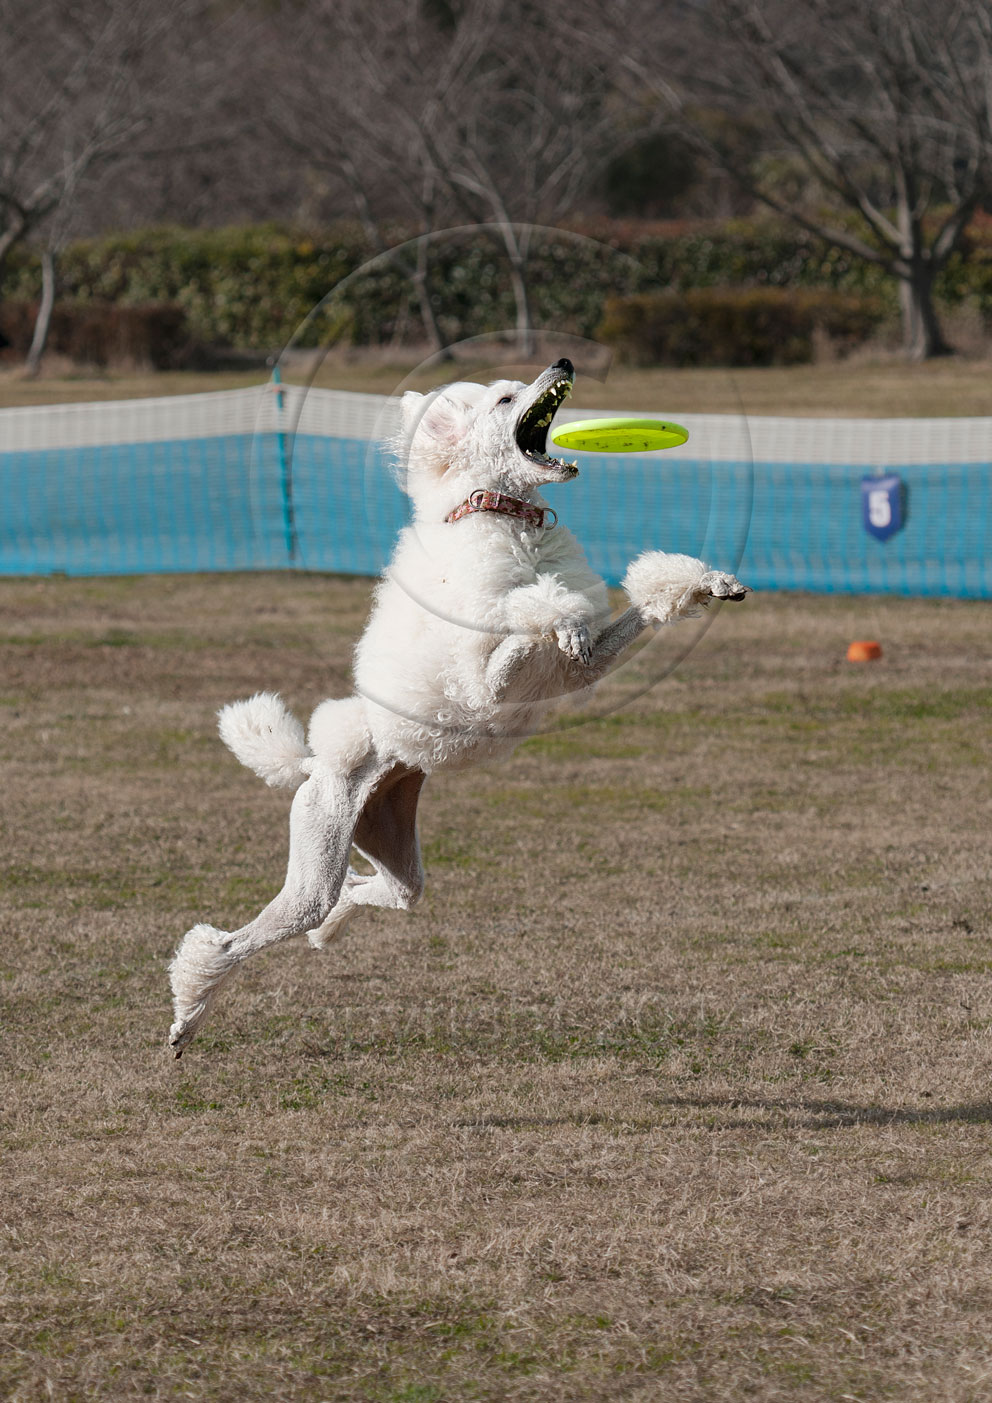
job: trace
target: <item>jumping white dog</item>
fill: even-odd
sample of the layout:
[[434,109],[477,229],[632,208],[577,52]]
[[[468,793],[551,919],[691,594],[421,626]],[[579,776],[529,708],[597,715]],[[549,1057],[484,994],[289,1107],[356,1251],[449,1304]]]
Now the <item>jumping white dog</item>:
[[[312,715],[308,736],[276,695],[263,693],[222,709],[219,734],[237,757],[271,785],[298,787],[291,809],[288,870],[282,890],[253,921],[232,933],[198,924],[182,940],[170,968],[175,1014],[169,1042],[179,1058],[199,1028],[219,988],[243,959],[277,942],[306,932],[313,947],[323,948],[364,904],[409,910],[421,896],[424,882],[416,823],[418,796],[428,774],[509,753],[561,696],[591,686],[648,624],[666,624],[697,612],[709,599],[741,600],[747,591],[735,577],[685,555],[648,552],[631,563],[623,583],[632,605],[611,623],[605,584],[591,569],[578,543],[538,494],[540,485],[575,478],[577,467],[546,455],[547,429],[575,379],[572,364],[563,358],[532,382],[456,383],[433,395],[404,394],[399,456],[415,517],[402,532],[355,657],[356,696],[323,702]],[[365,875],[348,866],[353,845],[375,870]]]

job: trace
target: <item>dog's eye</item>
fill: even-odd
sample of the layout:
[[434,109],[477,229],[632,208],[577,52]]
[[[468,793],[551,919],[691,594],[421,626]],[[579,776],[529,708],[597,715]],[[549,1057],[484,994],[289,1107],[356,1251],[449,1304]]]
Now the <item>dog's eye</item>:
[[500,398],[497,403],[500,405],[507,404],[512,402],[513,397],[509,395]]

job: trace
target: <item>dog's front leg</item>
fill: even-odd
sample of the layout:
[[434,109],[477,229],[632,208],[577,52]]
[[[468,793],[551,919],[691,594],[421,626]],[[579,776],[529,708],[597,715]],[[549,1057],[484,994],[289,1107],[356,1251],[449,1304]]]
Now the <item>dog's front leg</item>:
[[518,635],[510,635],[502,640],[490,656],[486,668],[486,686],[491,696],[498,700],[504,696],[517,673],[533,649],[533,639]]
[[594,684],[600,679],[614,661],[638,638],[650,621],[645,618],[639,608],[631,606],[621,615],[607,625],[593,641],[588,661],[572,661],[566,672],[566,687],[568,691],[575,691]]
[[749,591],[731,573],[708,568],[703,561],[689,556],[654,551],[645,553],[631,563],[624,578],[623,585],[631,601],[640,611],[645,620],[657,624],[670,624],[680,619],[694,616],[713,599],[731,602],[742,601]]
[[595,610],[586,595],[566,589],[555,575],[543,575],[530,585],[521,586],[509,592],[503,604],[503,620],[511,635],[519,635],[525,645],[529,639],[532,645],[541,639],[554,639],[561,652],[567,657],[583,663],[588,663],[592,645],[590,629]]
[[589,661],[585,668],[586,680],[591,682],[599,678],[607,668],[643,631],[648,622],[638,607],[632,605],[621,615],[606,626],[594,641]]
[[701,561],[691,557],[651,552],[640,557],[629,568],[623,583],[633,603],[624,613],[605,627],[594,642],[587,662],[577,661],[569,668],[569,690],[575,690],[598,681],[609,666],[647,627],[669,624],[694,615],[712,599],[739,602],[749,591],[732,574],[710,569]]
[[490,656],[486,668],[486,685],[491,697],[498,701],[503,699],[510,690],[516,677],[531,655],[535,646],[535,639],[529,636],[513,634],[506,637],[498,645]]

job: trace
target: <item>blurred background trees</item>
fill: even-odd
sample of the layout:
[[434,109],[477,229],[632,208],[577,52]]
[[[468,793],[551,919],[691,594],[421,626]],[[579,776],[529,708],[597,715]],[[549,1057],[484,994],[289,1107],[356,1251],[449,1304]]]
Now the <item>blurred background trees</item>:
[[[144,193],[155,183],[155,160],[206,152],[213,163],[221,162],[239,128],[229,121],[224,101],[232,93],[233,56],[244,29],[215,19],[208,0],[34,0],[31,6],[0,0],[0,287],[8,258],[20,243],[35,237],[41,249],[42,294],[28,361],[34,369],[43,347],[54,300],[57,254],[70,237],[107,220],[111,208],[119,221],[138,222],[147,217]],[[112,181],[120,170],[129,172],[131,198],[122,200]]]
[[[898,285],[905,353],[921,360],[947,350],[934,303],[934,279],[957,249],[971,217],[992,194],[992,9],[987,0],[953,0],[935,5],[929,0],[712,0],[688,11],[672,42],[631,55],[629,69],[652,87],[698,158],[727,173],[757,201],[806,228],[830,244],[882,269]],[[743,152],[736,122],[746,120],[753,138]],[[706,64],[693,63],[704,52]]]
[[[936,302],[972,294],[959,270],[986,258],[979,216],[992,202],[992,12],[987,0],[748,0],[572,0],[567,9],[545,0],[40,0],[28,7],[0,0],[0,295],[29,289],[50,312],[59,250],[89,236],[173,224],[204,230],[269,221],[312,233],[351,221],[365,256],[409,239],[405,262],[422,339],[439,349],[451,332],[443,323],[445,278],[430,235],[453,225],[485,225],[506,273],[518,335],[526,339],[534,313],[532,225],[576,224],[601,236],[612,218],[608,240],[642,252],[651,238],[692,244],[690,227],[720,229],[723,250],[734,220],[768,211],[796,228],[795,256],[755,258],[753,228],[715,279],[699,247],[685,263],[649,250],[646,275],[680,290],[721,281],[734,289],[812,283],[899,306],[906,354],[920,359],[946,349]],[[66,282],[71,296],[172,298],[167,277],[109,267],[91,277],[96,245],[89,244],[90,273]],[[245,264],[246,295],[266,282],[257,260]],[[190,288],[204,270],[190,267],[181,258]]]

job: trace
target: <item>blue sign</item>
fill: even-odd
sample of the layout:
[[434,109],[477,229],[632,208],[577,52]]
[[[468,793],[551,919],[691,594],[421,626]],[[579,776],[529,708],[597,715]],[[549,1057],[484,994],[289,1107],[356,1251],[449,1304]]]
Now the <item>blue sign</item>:
[[891,473],[883,476],[866,476],[861,479],[862,517],[865,530],[879,540],[886,540],[903,527],[905,516],[905,485],[898,474]]

